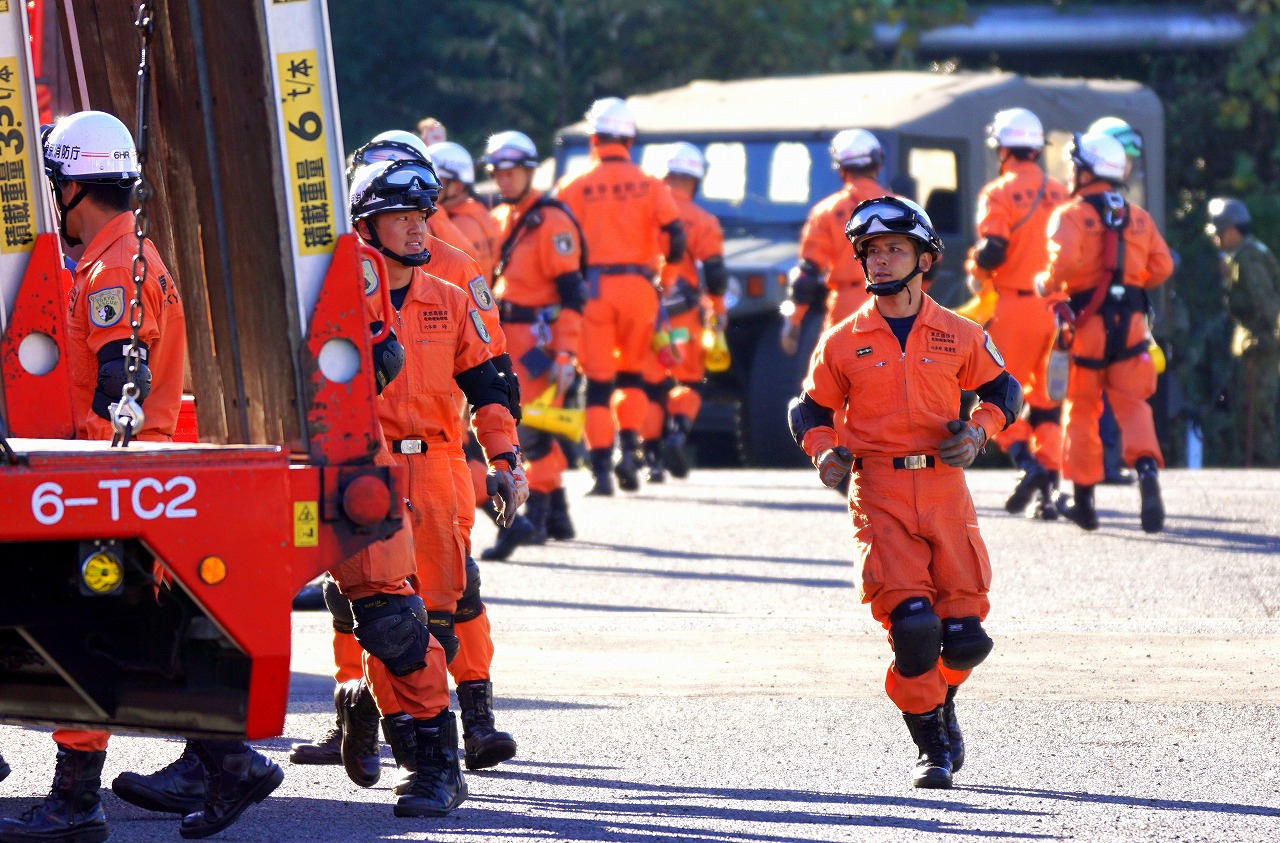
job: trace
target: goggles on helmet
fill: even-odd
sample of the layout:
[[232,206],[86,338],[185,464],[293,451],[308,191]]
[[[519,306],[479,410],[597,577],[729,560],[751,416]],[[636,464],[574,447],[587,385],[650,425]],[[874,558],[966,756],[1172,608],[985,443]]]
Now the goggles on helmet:
[[441,186],[432,167],[418,160],[399,160],[394,162],[370,182],[361,195],[354,197],[352,218],[356,219],[391,210],[424,210],[429,216],[437,212],[436,204]]
[[483,157],[484,164],[489,170],[521,167],[536,166],[536,162],[531,163],[527,152],[514,147],[507,146],[486,153]]
[[845,227],[845,234],[854,246],[855,254],[861,255],[863,242],[871,236],[890,233],[899,233],[913,238],[922,243],[926,249],[941,254],[943,246],[933,229],[927,214],[912,203],[889,196],[861,202]]

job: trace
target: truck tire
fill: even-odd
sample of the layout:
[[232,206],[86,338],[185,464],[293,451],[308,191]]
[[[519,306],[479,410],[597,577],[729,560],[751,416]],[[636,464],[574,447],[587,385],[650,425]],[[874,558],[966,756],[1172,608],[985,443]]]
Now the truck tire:
[[787,404],[798,394],[807,371],[808,361],[821,333],[822,313],[810,313],[803,324],[798,352],[793,356],[786,356],[781,350],[777,339],[780,328],[778,320],[771,321],[761,333],[753,357],[741,420],[742,450],[747,465],[766,467],[799,467],[807,464],[805,456],[792,440],[787,423]]

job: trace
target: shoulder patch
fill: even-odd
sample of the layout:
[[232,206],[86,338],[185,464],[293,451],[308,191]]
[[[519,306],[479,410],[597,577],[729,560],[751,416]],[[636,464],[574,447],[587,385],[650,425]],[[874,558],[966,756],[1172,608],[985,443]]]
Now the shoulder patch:
[[985,342],[985,349],[999,366],[1005,367],[1005,361],[990,336],[984,332]]
[[486,344],[491,342],[491,336],[488,331],[483,319],[477,310],[473,310],[469,312],[471,320],[479,336]]
[[469,282],[468,287],[470,293],[473,300],[479,309],[486,311],[491,310],[494,306],[494,299],[492,294],[484,277],[477,276]]
[[378,290],[379,279],[373,260],[366,258],[362,260],[362,276],[364,284],[364,291],[366,296],[370,296]]
[[565,232],[553,236],[552,243],[555,250],[558,254],[565,255],[569,255],[573,254],[576,248],[572,234]]
[[104,328],[115,325],[123,318],[125,307],[125,294],[123,286],[118,286],[91,293],[88,297],[87,302],[90,320],[93,325]]

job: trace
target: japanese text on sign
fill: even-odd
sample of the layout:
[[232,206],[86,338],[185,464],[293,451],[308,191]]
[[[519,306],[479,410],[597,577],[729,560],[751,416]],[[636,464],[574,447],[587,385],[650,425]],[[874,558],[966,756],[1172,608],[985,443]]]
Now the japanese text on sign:
[[332,204],[335,198],[330,189],[328,151],[323,120],[323,101],[320,87],[321,81],[314,50],[279,54],[277,60],[289,166],[289,176],[297,237],[296,249],[301,256],[332,252],[336,238],[336,227]]
[[27,132],[17,59],[13,57],[0,58],[0,253],[29,252],[33,247],[35,235],[32,200],[32,187],[27,159]]

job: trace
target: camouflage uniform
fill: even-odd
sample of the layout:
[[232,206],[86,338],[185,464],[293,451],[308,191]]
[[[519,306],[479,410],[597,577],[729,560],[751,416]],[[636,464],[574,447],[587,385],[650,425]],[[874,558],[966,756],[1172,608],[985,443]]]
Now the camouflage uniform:
[[1245,466],[1273,466],[1277,464],[1276,418],[1278,393],[1280,386],[1280,265],[1267,247],[1253,236],[1246,236],[1237,249],[1222,255],[1227,311],[1236,325],[1231,348],[1236,364],[1231,384],[1231,398],[1240,463]]

